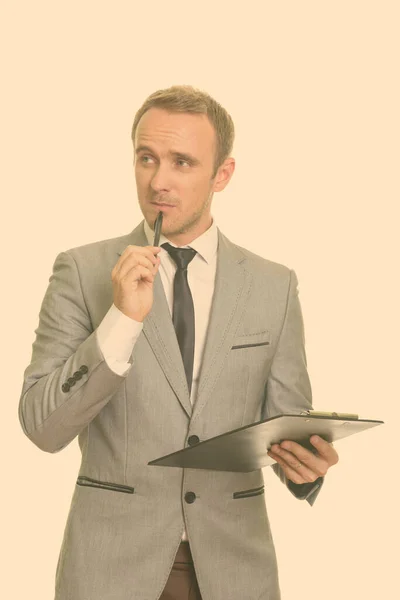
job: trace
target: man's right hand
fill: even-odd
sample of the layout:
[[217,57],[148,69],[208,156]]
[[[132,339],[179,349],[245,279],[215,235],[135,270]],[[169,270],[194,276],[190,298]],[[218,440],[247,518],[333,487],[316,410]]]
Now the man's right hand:
[[153,303],[153,285],[160,263],[160,257],[155,255],[159,253],[162,248],[153,246],[139,246],[129,245],[122,254],[112,271],[111,275],[113,284],[114,305],[122,312],[129,317],[141,323],[150,311]]

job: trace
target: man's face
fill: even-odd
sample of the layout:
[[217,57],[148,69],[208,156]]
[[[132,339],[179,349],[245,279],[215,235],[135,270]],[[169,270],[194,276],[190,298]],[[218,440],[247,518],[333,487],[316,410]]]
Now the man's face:
[[215,131],[205,114],[171,113],[163,109],[151,108],[141,117],[136,131],[135,146],[135,173],[139,205],[146,220],[152,229],[159,210],[163,212],[162,234],[178,245],[186,245],[210,227],[212,220],[210,213],[211,203],[214,191],[219,191],[226,186],[234,170],[234,158],[227,159],[218,170],[216,177],[212,178],[216,148]]

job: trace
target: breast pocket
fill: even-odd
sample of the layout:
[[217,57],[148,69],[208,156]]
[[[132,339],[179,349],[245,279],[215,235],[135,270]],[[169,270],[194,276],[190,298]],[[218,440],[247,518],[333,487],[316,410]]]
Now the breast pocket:
[[252,348],[271,345],[271,336],[269,331],[266,330],[264,331],[236,336],[233,344],[230,350],[243,350],[248,348]]

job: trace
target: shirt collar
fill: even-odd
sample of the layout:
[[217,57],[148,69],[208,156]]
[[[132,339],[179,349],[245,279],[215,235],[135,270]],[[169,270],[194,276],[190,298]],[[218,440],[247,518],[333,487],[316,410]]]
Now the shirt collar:
[[[218,244],[218,230],[213,218],[212,220],[212,224],[205,232],[193,240],[187,245],[181,247],[186,248],[193,248],[209,265],[217,253]],[[150,227],[146,220],[144,220],[144,231],[149,245],[153,245],[154,237],[154,232]],[[159,246],[166,242],[170,243],[172,246],[177,247],[176,244],[168,240],[161,232]]]

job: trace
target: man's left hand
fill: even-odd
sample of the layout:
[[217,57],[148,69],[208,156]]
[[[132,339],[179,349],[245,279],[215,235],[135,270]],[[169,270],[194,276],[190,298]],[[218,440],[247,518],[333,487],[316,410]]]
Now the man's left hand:
[[337,463],[339,459],[338,455],[332,444],[315,435],[310,438],[311,444],[316,448],[315,454],[294,441],[285,440],[279,444],[273,444],[267,454],[272,458],[281,466],[287,478],[297,484],[301,484],[313,482],[320,477],[325,476],[329,468]]

